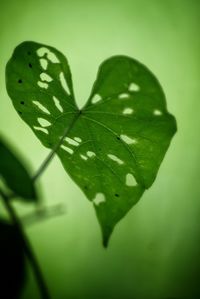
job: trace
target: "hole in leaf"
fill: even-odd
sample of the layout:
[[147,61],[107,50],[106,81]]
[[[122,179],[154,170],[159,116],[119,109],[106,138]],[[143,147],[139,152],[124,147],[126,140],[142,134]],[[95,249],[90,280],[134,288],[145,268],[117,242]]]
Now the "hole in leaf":
[[48,130],[47,129],[35,126],[33,128],[38,131],[42,131],[43,133],[48,134]]
[[106,155],[112,160],[116,162],[120,165],[124,164],[124,162],[116,156],[112,154],[110,154]]
[[137,140],[129,137],[126,135],[122,135],[124,134],[120,135],[121,138],[125,143],[130,144],[136,144],[137,142]]
[[42,81],[52,82],[50,81],[54,80],[50,77],[52,76],[49,76],[46,72],[45,74],[44,72],[40,74],[40,77]]
[[64,111],[62,106],[61,105],[59,100],[54,96],[53,97],[53,98],[55,105],[60,112],[63,112]]
[[60,63],[59,59],[57,57],[53,52],[49,51],[47,56],[49,60],[53,63]]
[[24,101],[21,101],[20,104],[23,105],[24,105]]
[[82,142],[82,139],[79,137],[74,137],[74,140],[80,143]]
[[80,154],[80,156],[83,160],[87,160],[88,158],[84,155]]
[[131,173],[128,173],[126,176],[126,185],[130,187],[136,186],[137,184],[137,182],[134,177]]
[[42,57],[43,56],[49,52],[49,50],[47,49],[48,48],[42,47],[40,48],[36,51],[38,56]]
[[47,120],[43,118],[39,118],[37,119],[39,123],[42,127],[47,127],[51,125],[51,123]]
[[139,85],[135,84],[137,83],[131,82],[133,83],[130,83],[128,90],[131,92],[138,92],[140,89]]
[[94,199],[93,198],[93,203],[98,206],[99,205],[102,203],[104,203],[106,201],[105,196],[103,193],[97,193]]
[[92,99],[92,101],[91,99],[92,104],[95,104],[103,99],[101,97],[99,94],[95,94]]
[[120,140],[120,137],[117,136],[117,138],[116,136],[117,140]]
[[40,60],[40,64],[43,69],[46,70],[47,70],[48,62],[45,58],[41,58]]
[[86,153],[88,157],[93,157],[97,155],[95,153],[91,151],[87,151],[87,153]]
[[32,64],[30,63],[29,62],[29,67],[32,68]]
[[119,193],[118,195],[116,192],[115,197],[119,197]]
[[38,81],[37,83],[39,87],[46,89],[48,88],[48,84],[45,82]]
[[65,140],[70,144],[74,146],[79,146],[79,143],[72,139],[68,137],[65,137]]
[[129,98],[129,94],[127,93],[122,93],[118,96],[120,100],[121,99],[125,99]]
[[63,88],[67,93],[68,94],[70,94],[70,91],[65,78],[64,75],[64,74],[62,71],[59,76],[60,78],[61,84]]
[[42,105],[39,101],[33,101],[33,105],[34,103],[39,109],[48,114],[50,114],[50,113],[47,108]]
[[153,111],[153,113],[155,116],[159,116],[163,114],[162,113],[160,110],[156,109]]
[[20,80],[19,78],[18,83],[20,83],[21,85],[22,81],[21,78]]
[[61,148],[66,151],[70,154],[73,154],[74,152],[72,149],[64,145],[61,145]]
[[49,50],[49,49],[45,47],[42,47],[40,48],[36,51],[38,56],[43,57],[46,53],[48,58],[52,63],[58,63],[60,62],[55,54]]
[[133,113],[135,111],[131,108],[125,108],[123,111],[124,116],[125,115],[129,115]]

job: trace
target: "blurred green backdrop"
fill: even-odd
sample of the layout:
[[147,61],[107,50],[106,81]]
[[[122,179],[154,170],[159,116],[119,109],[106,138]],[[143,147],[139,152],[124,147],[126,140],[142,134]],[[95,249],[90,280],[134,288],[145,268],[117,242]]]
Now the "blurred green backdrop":
[[[68,207],[65,215],[28,226],[26,230],[35,250],[54,299],[129,299],[200,298],[200,203],[199,162],[200,140],[199,136],[200,124],[199,72],[200,66],[199,58],[200,48],[199,32],[200,18],[200,1],[196,0],[110,0],[59,0],[55,1],[23,0],[0,0],[0,130],[21,152],[32,167],[32,171],[36,170],[48,152],[17,115],[6,93],[4,71],[6,63],[16,45],[25,40],[31,40],[55,46],[67,56],[71,67],[77,100],[80,105],[84,104],[90,92],[99,64],[111,55],[122,54],[132,56],[147,65],[159,79],[166,93],[169,111],[176,116],[178,124],[178,132],[174,138],[160,169],[157,179],[151,189],[147,191],[141,200],[117,226],[111,239],[108,250],[102,249],[100,229],[92,206],[79,189],[66,174],[56,157],[40,181],[41,195],[48,206],[63,201]],[[37,287],[30,271],[23,299],[39,299]],[[17,204],[19,213],[27,213],[25,207]]]

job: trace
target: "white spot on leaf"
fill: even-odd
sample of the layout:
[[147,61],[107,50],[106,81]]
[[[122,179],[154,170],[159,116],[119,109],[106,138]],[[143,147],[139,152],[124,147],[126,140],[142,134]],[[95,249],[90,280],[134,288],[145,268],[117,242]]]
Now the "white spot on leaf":
[[37,54],[39,57],[43,57],[46,53],[48,58],[52,63],[58,63],[60,62],[55,54],[47,48],[46,47],[42,47],[37,50]]
[[48,88],[48,84],[45,82],[38,81],[37,83],[39,87],[46,89]]
[[80,156],[83,160],[87,160],[88,158],[84,155],[80,154]]
[[127,93],[122,93],[117,97],[120,99],[126,99],[130,97],[131,96]]
[[49,49],[44,47],[42,47],[37,50],[37,55],[41,57],[48,53],[49,51]]
[[125,115],[129,115],[133,113],[135,111],[131,108],[125,108],[123,111],[124,116]]
[[33,128],[38,131],[42,131],[43,133],[48,134],[48,130],[47,129],[35,126]]
[[51,81],[53,80],[51,76],[49,76],[46,72],[45,74],[44,72],[40,74],[40,77],[42,81],[52,82]]
[[95,94],[92,99],[92,101],[91,99],[92,104],[96,104],[98,102],[102,100],[102,98],[99,94]]
[[65,140],[70,144],[74,146],[79,146],[79,143],[72,139],[68,137],[65,137]]
[[131,173],[128,173],[126,176],[126,185],[130,187],[136,186],[137,184],[137,183],[134,177]]
[[72,149],[64,145],[61,145],[61,148],[66,151],[70,154],[73,154],[74,152]]
[[103,193],[97,193],[93,201],[94,204],[98,206],[99,205],[102,203],[104,203],[106,201],[105,196]]
[[79,137],[74,137],[74,140],[80,143],[82,142],[82,139]]
[[61,84],[63,88],[67,93],[68,94],[70,94],[70,91],[65,78],[64,75],[64,74],[62,71],[59,76],[61,83]]
[[42,127],[47,127],[51,125],[51,123],[47,120],[43,118],[39,118],[37,119],[39,123]]
[[120,165],[124,164],[124,162],[116,156],[112,154],[110,154],[106,155],[112,160],[116,162]]
[[60,63],[60,61],[59,60],[55,54],[56,53],[54,53],[50,51],[49,51],[47,56],[49,60],[53,63]]
[[33,101],[33,105],[34,103],[39,109],[48,114],[50,114],[49,110],[45,107],[38,101]]
[[130,144],[136,144],[137,142],[137,140],[129,137],[126,135],[122,135],[124,134],[120,135],[120,137],[125,143]]
[[139,85],[135,84],[137,83],[132,82],[132,84],[131,82],[128,88],[129,91],[132,92],[138,92],[140,89]]
[[53,95],[53,100],[55,105],[60,112],[63,112],[64,111],[62,106],[61,105],[59,100],[54,96]]
[[95,153],[91,151],[87,151],[87,156],[89,157],[93,157],[97,155]]
[[156,109],[153,111],[153,113],[155,116],[159,116],[163,114],[162,113],[160,110]]
[[47,70],[48,62],[45,58],[41,58],[40,60],[40,64],[43,69],[46,70]]

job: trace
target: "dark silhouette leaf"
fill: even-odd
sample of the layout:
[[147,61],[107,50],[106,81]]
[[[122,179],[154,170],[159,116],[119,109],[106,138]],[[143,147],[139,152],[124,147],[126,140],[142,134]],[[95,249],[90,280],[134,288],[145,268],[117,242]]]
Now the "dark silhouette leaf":
[[151,72],[143,65],[130,57],[122,56],[111,57],[101,65],[89,99],[82,110],[78,109],[75,102],[70,70],[66,58],[56,49],[48,46],[32,42],[24,42],[16,48],[11,59],[8,63],[6,71],[7,91],[12,100],[15,107],[21,117],[31,128],[45,147],[54,148],[55,144],[62,143],[57,153],[68,173],[93,203],[102,228],[104,244],[106,246],[110,235],[115,225],[131,208],[140,198],[145,190],[151,186],[155,178],[161,163],[176,129],[175,118],[167,112],[165,97],[160,84]]
[[36,199],[36,194],[33,183],[30,176],[28,172],[22,163],[17,157],[8,147],[2,139],[0,137],[0,174],[10,189],[19,196],[23,198],[30,199]]
[[5,222],[4,223],[1,219],[0,224],[0,295],[2,299],[15,299],[20,298],[21,291],[24,285],[25,275],[25,257],[21,240],[17,230],[14,226]]

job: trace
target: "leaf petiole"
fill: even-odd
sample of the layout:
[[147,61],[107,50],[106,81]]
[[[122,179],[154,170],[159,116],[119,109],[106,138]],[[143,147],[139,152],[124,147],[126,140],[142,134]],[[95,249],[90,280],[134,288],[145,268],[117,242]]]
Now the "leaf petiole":
[[78,110],[77,114],[75,114],[74,118],[73,118],[71,123],[65,130],[61,139],[55,144],[53,148],[48,155],[39,168],[36,172],[32,179],[35,182],[45,170],[55,155],[57,151],[62,144],[64,139],[67,135],[80,115],[81,114],[81,110]]
[[23,245],[25,255],[26,255],[31,265],[37,281],[38,286],[40,290],[41,298],[44,299],[49,299],[51,298],[47,287],[45,282],[39,265],[36,257],[33,252],[31,245],[25,234],[22,226],[20,220],[17,215],[9,200],[8,196],[0,189],[0,196],[2,197],[3,201],[4,204],[8,212],[12,222],[18,231]]

